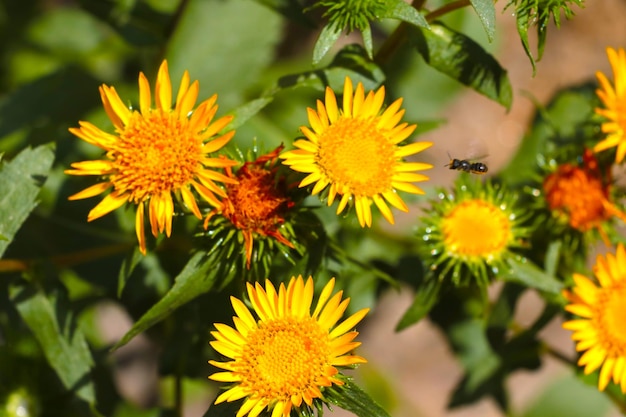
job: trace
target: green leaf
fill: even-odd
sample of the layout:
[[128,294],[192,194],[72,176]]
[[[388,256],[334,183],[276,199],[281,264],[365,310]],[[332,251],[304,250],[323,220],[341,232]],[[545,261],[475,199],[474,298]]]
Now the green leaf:
[[495,31],[495,9],[494,0],[470,0],[473,8],[479,17],[487,35],[489,42],[493,42]]
[[172,314],[176,309],[202,294],[206,293],[215,285],[216,281],[219,277],[209,271],[213,265],[211,262],[206,262],[206,254],[198,251],[189,261],[180,273],[176,278],[173,287],[166,293],[164,297],[148,310],[117,343],[113,346],[112,350],[115,350],[129,342],[134,337]]
[[99,103],[98,90],[98,82],[82,70],[74,67],[68,67],[47,76],[39,78],[31,83],[27,84],[11,93],[3,96],[0,102],[0,138],[27,128],[30,131],[37,131],[37,136],[27,137],[22,146],[40,141],[42,137],[48,138],[57,136],[62,127],[65,132],[69,123],[75,123],[86,111]]
[[[611,408],[611,402],[608,396],[598,391],[596,387],[589,387],[570,375],[566,377],[559,378],[548,386],[542,389],[539,396],[533,400],[532,404],[519,416],[521,417],[574,417],[607,416]],[[609,415],[618,415],[612,413]]]
[[330,86],[335,91],[342,92],[346,76],[348,77],[355,83],[362,82],[366,90],[371,90],[379,87],[385,81],[385,75],[381,68],[373,62],[367,58],[367,54],[361,45],[354,44],[346,46],[339,52],[328,66],[322,69],[316,70],[285,76],[279,79],[278,83],[274,90],[305,87],[314,88],[323,91],[326,86]]
[[500,277],[506,281],[516,282],[535,289],[551,294],[555,295],[559,294],[564,285],[553,276],[549,275],[544,271],[529,261],[522,261],[514,259],[508,260],[509,270]]
[[369,59],[372,60],[373,58],[373,46],[372,33],[370,25],[366,25],[368,26],[361,31],[361,32],[363,39],[363,43]]
[[523,46],[525,52],[531,63],[533,71],[533,77],[536,73],[536,61],[530,48],[528,35],[529,21],[529,15],[526,13],[522,13],[516,12],[516,24],[519,36]]
[[122,263],[118,277],[117,297],[120,298],[125,287],[127,282],[135,268],[142,260],[144,256],[139,250],[138,246],[135,246],[132,252],[129,253],[124,259]]
[[96,1],[86,0],[78,0],[82,7],[103,21],[107,22],[112,27],[131,45],[141,47],[151,46],[154,47],[161,46],[166,38],[168,29],[172,24],[173,15],[169,13],[162,13],[152,8],[147,2],[133,0],[129,1],[111,0],[100,0]]
[[255,115],[259,112],[266,106],[273,101],[273,97],[262,97],[251,101],[241,106],[237,107],[234,111],[230,112],[234,117],[233,121],[226,127],[230,130],[233,130],[238,128]]
[[317,65],[323,58],[338,39],[342,33],[342,28],[337,25],[330,23],[323,28],[317,41],[314,48],[312,61],[313,65]]
[[545,262],[544,266],[546,273],[552,276],[556,274],[559,262],[561,251],[563,245],[562,241],[558,240],[551,242],[548,246],[548,250],[546,251]]
[[257,3],[244,0],[216,1],[206,0],[191,0],[187,2],[176,28],[167,45],[166,54],[173,80],[179,80],[185,70],[189,71],[192,80],[198,80],[200,85],[200,97],[210,97],[217,92],[219,108],[229,109],[243,103],[245,90],[253,85],[262,71],[274,61],[275,49],[283,30],[280,15]]
[[367,394],[356,385],[350,381],[341,386],[332,386],[323,391],[327,401],[343,409],[351,412],[360,417],[387,417],[391,416]]
[[512,90],[506,70],[501,67],[494,57],[484,50],[481,46],[465,35],[450,28],[441,23],[436,22],[430,24],[430,30],[419,28],[410,28],[409,35],[411,41],[427,63],[439,71],[455,79],[509,109],[512,101]]
[[29,37],[32,42],[54,54],[61,56],[82,56],[95,50],[107,35],[103,25],[99,25],[98,21],[81,9],[73,7],[60,7],[55,8],[44,14],[29,28]]
[[401,20],[417,27],[429,28],[429,25],[423,15],[411,5],[402,0],[392,0],[392,1],[386,13],[381,16],[381,18],[387,18]]
[[75,392],[81,398],[85,400],[90,404],[95,404],[95,392],[90,376],[91,369],[93,362],[91,354],[83,333],[73,322],[59,323],[62,318],[71,317],[62,298],[58,297],[49,297],[31,283],[20,281],[19,283],[11,285],[9,289],[10,298],[24,321],[28,326],[39,343],[49,364],[56,372],[65,387]]
[[36,199],[52,165],[54,154],[50,146],[41,146],[33,149],[27,148],[22,151],[10,162],[2,161],[0,168],[0,234],[5,238],[0,240],[0,258],[4,253],[8,246],[23,223],[37,204]]
[[401,331],[416,323],[429,313],[433,306],[438,300],[442,284],[440,280],[436,279],[427,279],[418,290],[412,304],[402,317],[396,327],[396,331]]

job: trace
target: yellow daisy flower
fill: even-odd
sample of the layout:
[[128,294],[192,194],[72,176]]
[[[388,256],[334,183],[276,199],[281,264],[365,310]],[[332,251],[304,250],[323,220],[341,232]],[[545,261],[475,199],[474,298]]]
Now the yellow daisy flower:
[[212,122],[218,108],[215,95],[203,102],[194,110],[199,90],[198,80],[191,83],[188,71],[184,73],[176,99],[176,105],[172,110],[172,88],[167,63],[163,61],[158,72],[155,90],[156,108],[152,108],[150,85],[143,73],[139,73],[139,111],[127,108],[113,87],[102,85],[99,90],[105,110],[115,128],[116,134],[110,134],[85,121],[79,122],[80,127],[68,129],[77,137],[106,151],[106,159],[73,163],[65,173],[72,175],[98,175],[103,181],[71,196],[70,200],[84,199],[98,195],[112,188],[111,192],[88,213],[88,221],[94,220],[128,203],[137,205],[136,220],[136,232],[141,252],[146,254],[146,244],[144,228],[144,213],[147,208],[152,234],[156,237],[163,232],[170,237],[175,203],[172,195],[197,217],[202,218],[193,190],[210,204],[217,207],[220,203],[216,195],[224,197],[226,193],[214,182],[234,183],[232,179],[212,169],[233,166],[236,162],[223,158],[210,158],[210,154],[222,148],[234,136],[234,130],[218,137],[219,132],[232,120],[232,116],[226,116]]
[[337,196],[341,196],[336,214],[341,213],[350,201],[354,204],[360,225],[370,227],[372,223],[371,206],[373,202],[388,221],[393,224],[394,217],[387,203],[407,213],[408,208],[398,194],[397,190],[423,195],[424,191],[412,183],[429,180],[427,176],[416,172],[432,168],[431,164],[416,162],[404,162],[403,158],[418,153],[432,146],[432,142],[417,142],[404,146],[398,145],[412,134],[417,126],[399,123],[405,111],[400,109],[402,98],[398,99],[383,111],[384,87],[365,95],[363,84],[358,82],[355,92],[351,80],[346,77],[343,93],[343,108],[339,109],[335,95],[330,86],[326,88],[324,103],[317,101],[317,110],[307,108],[308,116],[311,127],[300,127],[306,139],[297,140],[294,144],[298,149],[280,155],[291,169],[308,174],[300,183],[300,188],[313,184],[312,195],[317,194],[328,187],[327,204],[331,206]]
[[294,407],[312,411],[314,402],[318,407],[323,399],[323,388],[345,384],[337,368],[367,362],[364,358],[349,353],[361,344],[353,341],[359,333],[353,330],[370,309],[362,309],[337,325],[349,303],[349,298],[342,300],[342,290],[331,296],[335,282],[332,278],[323,289],[313,312],[311,308],[314,292],[314,285],[311,276],[305,281],[300,277],[291,279],[287,286],[281,284],[278,291],[268,279],[264,288],[259,284],[247,284],[247,290],[251,305],[257,316],[257,320],[243,302],[234,297],[230,299],[237,315],[233,318],[235,327],[216,323],[216,330],[211,333],[215,340],[209,343],[215,350],[231,360],[224,362],[208,361],[213,365],[225,371],[211,374],[210,379],[233,384],[231,388],[224,392],[216,399],[215,404],[245,399],[236,416],[257,417],[265,409],[272,410],[272,417],[288,417]]
[[610,381],[620,385],[622,392],[626,393],[626,319],[626,249],[620,243],[615,255],[598,256],[594,270],[596,281],[579,274],[574,274],[575,285],[572,291],[564,291],[564,295],[570,303],[564,308],[569,312],[580,317],[563,323],[563,328],[573,331],[572,338],[576,343],[576,350],[583,353],[578,361],[578,366],[584,366],[584,374],[589,374],[600,368],[598,387],[600,391],[604,390]]
[[418,234],[424,242],[422,246],[425,258],[430,260],[430,268],[440,279],[444,279],[450,272],[452,282],[457,285],[473,280],[482,285],[488,284],[490,277],[507,268],[507,260],[516,256],[512,250],[522,247],[531,231],[522,225],[527,217],[526,213],[515,205],[516,197],[501,186],[488,181],[484,182],[464,176],[459,178],[451,191],[441,190],[421,220],[422,224],[418,230]]
[[614,85],[612,85],[604,74],[600,72],[595,73],[598,79],[601,87],[595,91],[604,105],[604,108],[596,108],[596,113],[604,117],[609,120],[601,125],[603,133],[608,134],[606,138],[594,146],[594,152],[599,152],[610,148],[617,147],[616,159],[616,163],[621,163],[626,153],[626,53],[622,47],[617,50],[609,47],[606,50],[613,72],[614,78]]

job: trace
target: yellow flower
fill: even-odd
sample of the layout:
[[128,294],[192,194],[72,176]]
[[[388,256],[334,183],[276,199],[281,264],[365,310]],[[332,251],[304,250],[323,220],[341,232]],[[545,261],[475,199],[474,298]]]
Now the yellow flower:
[[326,87],[325,102],[317,101],[317,110],[307,108],[308,116],[311,127],[300,127],[306,139],[297,140],[294,144],[299,149],[283,153],[284,163],[296,171],[309,174],[300,182],[300,188],[313,184],[312,195],[317,194],[328,187],[327,204],[331,206],[337,196],[341,196],[336,214],[342,213],[349,201],[354,204],[360,225],[370,227],[372,223],[371,205],[372,201],[388,221],[394,223],[393,215],[387,203],[398,209],[407,212],[408,208],[398,194],[398,190],[416,194],[423,194],[423,190],[411,183],[429,180],[427,176],[415,172],[432,168],[431,164],[416,162],[404,162],[402,158],[418,153],[432,146],[432,142],[418,142],[403,146],[398,145],[412,134],[417,125],[399,124],[404,112],[400,107],[403,99],[398,99],[383,111],[382,107],[385,95],[384,87],[365,95],[363,84],[359,83],[354,92],[351,80],[346,77],[343,94],[343,108],[339,109],[335,95],[330,87]]
[[622,47],[617,50],[609,47],[606,50],[613,72],[614,78],[614,85],[612,85],[604,74],[600,72],[595,73],[598,79],[601,87],[595,91],[604,105],[604,108],[597,108],[596,113],[605,117],[608,121],[602,124],[602,132],[608,135],[604,140],[598,143],[594,148],[594,152],[599,152],[610,148],[617,147],[616,159],[616,163],[621,163],[626,153],[626,53]]
[[450,271],[453,284],[463,284],[473,278],[480,284],[488,284],[490,276],[494,276],[501,270],[507,268],[507,259],[513,256],[512,249],[523,246],[523,241],[529,234],[529,230],[521,225],[527,215],[515,206],[515,197],[500,186],[465,176],[458,179],[453,190],[449,192],[440,191],[437,198],[427,210],[417,234],[424,240],[423,248],[425,259],[430,259],[430,268],[442,280]]
[[367,315],[368,309],[361,310],[337,325],[349,303],[349,298],[342,301],[342,290],[331,297],[334,286],[334,278],[323,289],[315,308],[311,314],[314,285],[311,276],[305,281],[300,277],[292,277],[286,288],[282,283],[277,291],[272,283],[267,279],[265,289],[259,284],[247,284],[247,290],[251,305],[259,319],[255,318],[243,302],[234,297],[230,299],[237,315],[233,318],[235,327],[216,323],[216,330],[211,333],[215,340],[209,343],[215,350],[231,360],[226,362],[208,361],[213,365],[225,371],[212,374],[209,378],[216,381],[232,383],[232,387],[216,398],[215,404],[246,398],[236,416],[256,417],[266,408],[272,411],[272,417],[289,417],[292,408],[304,408],[310,411],[313,404],[319,405],[323,398],[324,387],[344,384],[338,368],[367,362],[364,358],[349,353],[361,344],[353,341],[358,334],[353,328]]
[[615,255],[598,256],[594,270],[597,282],[579,274],[574,274],[575,285],[572,292],[564,291],[564,295],[570,303],[564,309],[580,318],[568,321],[563,324],[564,329],[573,331],[572,338],[576,343],[576,350],[580,352],[584,351],[578,362],[578,366],[584,366],[584,374],[589,374],[600,368],[598,387],[601,391],[605,389],[611,379],[621,387],[621,391],[626,393],[626,252],[624,245],[619,244]]
[[127,108],[114,88],[104,85],[99,88],[105,110],[115,128],[116,134],[108,134],[89,122],[80,121],[80,128],[69,128],[70,132],[81,139],[106,151],[106,159],[72,163],[72,169],[64,171],[71,175],[98,175],[103,181],[71,196],[70,201],[92,197],[113,189],[88,215],[88,221],[94,220],[128,203],[137,205],[136,218],[136,232],[141,252],[146,254],[146,244],[144,228],[144,213],[147,207],[152,234],[156,237],[163,232],[170,237],[175,203],[172,195],[197,217],[202,218],[193,190],[211,205],[216,206],[220,204],[216,195],[224,197],[225,193],[214,181],[230,183],[235,181],[212,169],[233,166],[237,163],[224,158],[210,158],[210,154],[222,148],[234,135],[234,131],[215,137],[231,121],[233,116],[226,116],[212,122],[218,107],[215,103],[217,99],[216,95],[203,102],[194,110],[199,90],[199,84],[196,80],[190,85],[189,73],[185,71],[179,89],[174,109],[172,109],[172,88],[167,64],[164,60],[158,72],[155,90],[156,108],[152,108],[150,85],[143,73],[139,74],[139,111]]

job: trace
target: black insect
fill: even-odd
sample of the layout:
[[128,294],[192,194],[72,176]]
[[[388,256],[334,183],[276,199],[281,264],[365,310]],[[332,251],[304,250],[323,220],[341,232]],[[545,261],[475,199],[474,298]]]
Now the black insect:
[[451,158],[450,163],[444,166],[451,168],[449,169],[455,170],[462,171],[475,174],[484,174],[488,172],[488,168],[485,163],[477,162],[470,162],[467,160],[462,160],[454,158]]

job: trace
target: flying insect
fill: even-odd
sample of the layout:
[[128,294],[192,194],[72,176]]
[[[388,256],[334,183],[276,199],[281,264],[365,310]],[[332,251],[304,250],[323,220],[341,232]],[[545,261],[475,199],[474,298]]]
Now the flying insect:
[[466,160],[451,158],[450,163],[446,165],[449,169],[454,170],[467,172],[469,173],[481,175],[487,173],[488,169],[487,165],[481,162],[471,162]]

